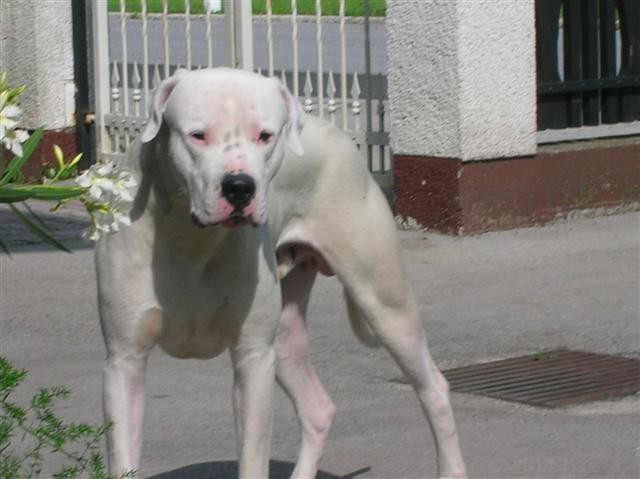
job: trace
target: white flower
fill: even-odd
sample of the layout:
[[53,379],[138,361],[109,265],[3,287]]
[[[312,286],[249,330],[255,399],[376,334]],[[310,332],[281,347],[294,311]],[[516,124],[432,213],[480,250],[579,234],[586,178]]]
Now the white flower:
[[21,109],[17,106],[7,102],[8,96],[8,91],[4,91],[0,93],[0,140],[4,141],[5,137],[8,136],[11,131],[15,129],[21,119],[22,113]]
[[29,138],[29,134],[25,130],[15,129],[6,129],[4,132],[4,136],[2,136],[2,142],[5,148],[10,151],[15,155],[21,157],[23,153],[22,144]]
[[107,163],[100,163],[96,165],[93,166],[95,166],[95,170],[94,170],[97,176],[103,177],[107,177],[112,173],[114,168],[113,163],[109,162],[105,162]]
[[137,187],[137,182],[129,172],[120,169],[110,162],[93,165],[76,179],[76,183],[87,190],[88,199],[86,204],[92,219],[92,225],[85,232],[83,236],[88,239],[96,241],[104,234],[120,231],[122,226],[128,226],[132,223],[129,214],[130,206],[134,199],[130,189]]
[[90,186],[91,184],[91,180],[89,176],[89,170],[85,170],[84,172],[75,178],[75,182],[80,186],[86,188]]
[[109,230],[102,225],[96,222],[93,222],[92,225],[85,230],[82,235],[85,239],[92,241],[98,241],[102,234],[109,233]]
[[0,93],[0,140],[6,149],[10,150],[15,156],[22,156],[23,152],[22,145],[29,137],[28,133],[24,130],[16,129],[22,116],[22,112],[20,108],[14,104],[7,102],[8,96],[8,91],[4,91]]

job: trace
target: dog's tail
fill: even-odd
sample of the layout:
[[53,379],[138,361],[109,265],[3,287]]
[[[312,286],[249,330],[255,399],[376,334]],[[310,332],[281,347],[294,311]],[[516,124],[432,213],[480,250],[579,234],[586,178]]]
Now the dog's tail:
[[377,334],[373,331],[360,307],[355,302],[346,290],[343,290],[344,295],[347,308],[348,315],[352,330],[358,340],[368,347],[373,348],[379,347],[381,344],[380,340]]

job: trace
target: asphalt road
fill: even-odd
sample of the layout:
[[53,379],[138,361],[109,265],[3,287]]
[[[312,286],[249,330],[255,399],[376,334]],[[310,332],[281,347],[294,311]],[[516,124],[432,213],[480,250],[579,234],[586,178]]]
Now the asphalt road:
[[[640,218],[637,212],[608,217],[575,219],[549,226],[459,238],[421,232],[400,233],[410,280],[417,293],[434,357],[442,369],[561,347],[640,358],[639,310]],[[319,279],[310,305],[309,322],[314,363],[338,410],[322,465],[321,479],[354,478],[414,479],[435,476],[435,452],[431,436],[412,392],[400,379],[400,373],[384,351],[363,348],[349,332],[339,285],[334,279]],[[44,250],[37,245],[21,245],[15,238],[13,260],[0,256],[0,352],[31,373],[15,400],[26,399],[39,385],[68,385],[74,393],[60,411],[68,419],[97,422],[101,420],[101,372],[104,353],[96,314],[95,285],[91,249],[76,242],[74,255]],[[470,478],[638,478],[639,472],[640,397],[551,410],[453,392],[452,400]],[[231,399],[231,371],[227,355],[210,361],[176,360],[156,350],[149,362],[143,467],[143,475],[165,479],[213,477],[227,479],[235,477],[235,446]],[[279,390],[276,395],[272,478],[282,479],[291,471],[298,446],[298,426],[288,399]]]
[[[293,44],[291,38],[292,27],[289,19],[276,19],[273,23],[275,70],[291,70],[293,65]],[[316,26],[314,22],[302,20],[298,24],[299,44],[299,67],[301,71],[317,71]],[[351,23],[346,24],[347,50],[347,72],[365,73],[364,38],[364,23]],[[325,71],[332,70],[337,73],[341,70],[339,24],[334,22],[323,22],[323,59]],[[187,56],[185,33],[185,22],[182,16],[172,15],[169,20],[170,58],[170,65],[185,65]],[[371,54],[372,72],[386,74],[387,68],[385,25],[381,19],[371,20]],[[204,18],[200,16],[191,18],[192,65],[207,65],[206,26]],[[143,62],[142,20],[129,18],[126,22],[127,56],[127,63]],[[162,16],[149,17],[148,26],[149,50],[149,60],[150,64],[163,63],[163,29]],[[268,68],[267,35],[266,21],[255,21],[253,26],[254,44],[254,68]],[[223,65],[225,48],[224,20],[214,16],[212,26],[213,66]],[[122,62],[122,40],[119,15],[111,14],[109,18],[110,53],[112,61]]]

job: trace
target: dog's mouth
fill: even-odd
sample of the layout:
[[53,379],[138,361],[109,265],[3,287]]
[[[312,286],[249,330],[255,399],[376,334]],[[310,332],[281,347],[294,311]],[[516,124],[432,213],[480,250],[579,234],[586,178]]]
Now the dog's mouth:
[[221,221],[212,223],[203,223],[198,216],[194,213],[191,214],[191,219],[194,225],[202,229],[203,229],[209,226],[220,226],[228,228],[234,228],[247,225],[250,225],[257,228],[260,225],[249,216],[247,216],[237,209],[231,213],[227,218]]
[[202,222],[196,214],[192,212],[191,215],[191,219],[193,224],[198,227],[202,229],[206,228],[208,225]]
[[240,226],[249,225],[256,227],[258,225],[242,213],[238,211],[234,211],[227,219],[219,223],[220,226],[231,228],[240,227]]

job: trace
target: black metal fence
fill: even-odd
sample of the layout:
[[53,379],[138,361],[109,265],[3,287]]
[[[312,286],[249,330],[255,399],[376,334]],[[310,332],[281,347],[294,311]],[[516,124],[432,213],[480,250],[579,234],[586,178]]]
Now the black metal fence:
[[557,129],[634,121],[640,119],[640,0],[536,0],[536,48],[538,96],[538,130]]

